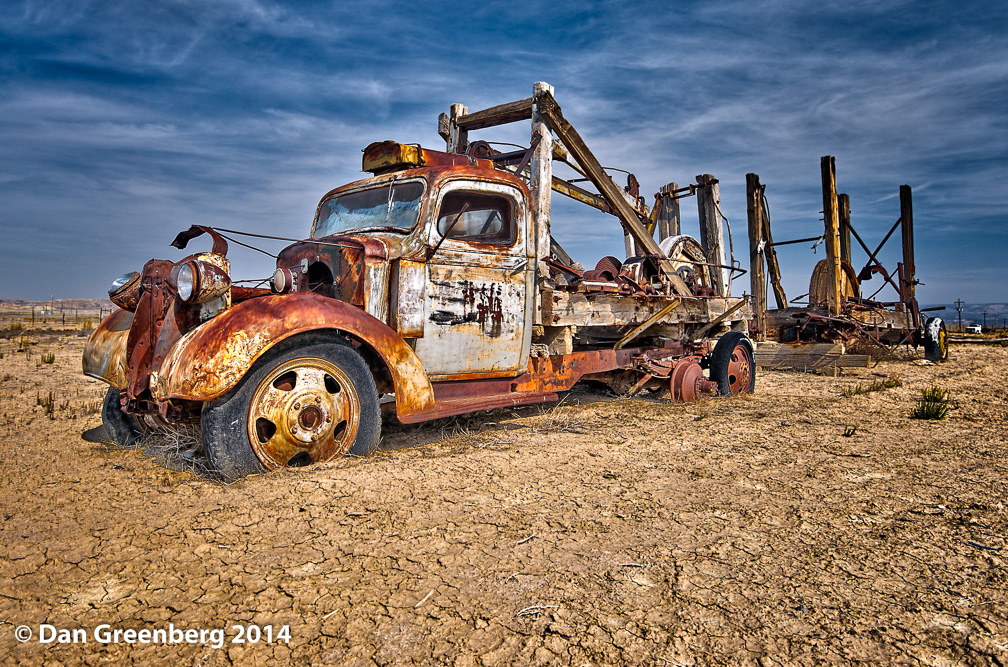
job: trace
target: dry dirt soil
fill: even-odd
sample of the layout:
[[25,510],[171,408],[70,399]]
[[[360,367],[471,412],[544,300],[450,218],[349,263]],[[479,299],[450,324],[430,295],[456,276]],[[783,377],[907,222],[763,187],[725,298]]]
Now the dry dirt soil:
[[[620,400],[596,388],[579,389],[551,408],[504,410],[407,428],[386,420],[382,451],[366,459],[345,459],[299,471],[256,476],[227,486],[138,451],[119,451],[102,442],[98,407],[105,387],[79,374],[83,337],[33,332],[28,352],[16,352],[16,337],[0,338],[0,657],[3,664],[335,664],[358,665],[642,664],[649,665],[878,663],[1000,665],[1008,663],[1008,431],[1006,427],[1008,348],[956,345],[948,363],[886,362],[837,377],[770,371],[759,375],[756,395],[680,406],[660,396]],[[943,422],[908,417],[922,388],[934,383],[951,390],[952,410]],[[165,630],[166,643],[97,642],[94,632],[103,624],[111,630]],[[42,624],[61,630],[83,629],[85,643],[38,642]],[[841,390],[895,375],[903,386],[849,397]],[[195,629],[221,631],[187,644],[180,631]],[[27,642],[16,640],[22,624],[33,634]],[[53,392],[53,416],[40,404]]]

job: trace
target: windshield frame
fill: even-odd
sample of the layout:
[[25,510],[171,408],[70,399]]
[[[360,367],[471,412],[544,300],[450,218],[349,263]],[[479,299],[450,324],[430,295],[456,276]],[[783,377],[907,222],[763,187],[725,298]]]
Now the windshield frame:
[[[325,195],[317,206],[309,234],[309,239],[317,239],[340,235],[366,233],[375,231],[400,233],[406,235],[412,233],[424,219],[427,205],[426,201],[429,189],[427,179],[420,176],[412,176],[404,178],[400,176],[393,176],[379,181],[370,180],[358,183],[344,189],[337,189]],[[386,224],[366,226],[319,236],[316,235],[322,209],[330,201],[349,195],[370,190],[384,190],[412,183],[419,183],[422,187],[418,200],[419,204],[416,218],[409,227],[403,227]]]

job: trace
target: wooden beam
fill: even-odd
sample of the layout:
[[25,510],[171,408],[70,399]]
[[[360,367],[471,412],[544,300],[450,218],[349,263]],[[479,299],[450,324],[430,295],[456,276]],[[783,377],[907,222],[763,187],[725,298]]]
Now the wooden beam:
[[[552,168],[553,137],[538,105],[532,104],[532,138],[539,137],[538,144],[533,152],[530,164],[531,176],[532,212],[535,232],[535,252],[539,277],[549,277],[549,269],[545,261],[550,257],[550,225],[551,195],[553,183]],[[534,100],[543,94],[552,97],[553,87],[546,82],[535,82],[534,87]]]
[[911,189],[909,185],[901,185],[899,190],[900,200],[900,212],[902,233],[903,267],[904,284],[902,292],[906,304],[915,298],[915,284],[916,286],[912,202]]
[[495,106],[487,109],[465,114],[457,119],[459,127],[468,131],[491,127],[529,119],[533,117],[533,97]]
[[552,176],[552,190],[588,205],[606,213],[611,213],[611,209],[603,198],[593,193],[587,191],[555,176]]
[[762,210],[763,230],[763,237],[766,242],[765,256],[768,276],[774,293],[777,309],[783,309],[788,307],[786,296],[781,284],[781,273],[773,241],[770,218],[765,201],[765,185],[761,185],[761,193],[760,198]]
[[618,350],[621,349],[629,342],[638,336],[651,326],[672,312],[681,303],[680,299],[674,299],[663,308],[640,324],[635,327],[621,338],[613,348]]
[[831,315],[839,315],[841,294],[840,277],[839,218],[836,187],[835,158],[831,156],[823,156],[821,160],[821,167],[826,255],[828,260],[826,281],[827,285],[827,305]]
[[446,143],[446,148],[451,137],[450,129],[450,123],[449,116],[444,113],[440,113],[438,119],[438,133]]
[[681,219],[680,206],[678,197],[672,194],[678,189],[678,184],[673,182],[661,187],[659,191],[660,210],[658,220],[658,239],[659,243],[669,237],[681,235]]
[[468,140],[467,131],[459,126],[458,119],[466,114],[467,109],[463,104],[451,104],[448,122],[448,137],[446,150],[450,153],[463,153],[466,149],[468,145]]
[[753,309],[757,341],[765,340],[765,323],[767,302],[765,272],[764,268],[765,242],[763,236],[764,226],[762,218],[763,209],[761,198],[762,191],[758,174],[748,173],[746,177],[748,226],[749,230],[751,291],[753,302]]
[[761,368],[777,368],[818,369],[826,367],[867,367],[871,359],[870,355],[845,354],[842,345],[829,343],[762,345],[755,351],[755,364]]
[[851,264],[851,254],[850,213],[849,195],[845,194],[838,194],[838,210],[840,237],[839,235],[841,261]]
[[[722,218],[720,211],[720,202],[718,182],[714,176],[709,174],[696,175],[697,189],[697,199],[700,224],[700,242],[709,262],[722,266],[726,264]],[[729,273],[727,269],[719,268],[711,268],[711,274],[714,279],[714,286],[719,296],[728,296]]]

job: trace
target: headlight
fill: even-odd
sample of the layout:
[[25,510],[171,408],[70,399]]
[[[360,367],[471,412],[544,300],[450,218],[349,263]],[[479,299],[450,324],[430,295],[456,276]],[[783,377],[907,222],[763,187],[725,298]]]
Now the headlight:
[[230,287],[230,278],[225,270],[207,261],[199,259],[189,258],[175,265],[170,277],[170,281],[176,289],[179,299],[188,303],[203,303],[224,295]]
[[129,311],[135,311],[139,301],[140,289],[140,274],[134,271],[122,275],[113,282],[108,291],[109,297],[114,304],[123,309]]
[[282,268],[278,268],[273,275],[272,282],[273,289],[280,294],[284,294],[291,290],[295,283],[295,277],[290,269]]
[[179,269],[176,281],[177,285],[178,295],[183,301],[189,301],[196,290],[196,274],[191,263],[185,262]]

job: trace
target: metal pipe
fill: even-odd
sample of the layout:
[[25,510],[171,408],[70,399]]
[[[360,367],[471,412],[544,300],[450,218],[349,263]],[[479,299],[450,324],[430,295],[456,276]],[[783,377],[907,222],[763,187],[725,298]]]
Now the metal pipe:
[[786,241],[782,241],[765,244],[769,247],[773,247],[815,241],[819,241],[823,239],[823,236],[819,236],[817,237],[812,237],[792,240]]

